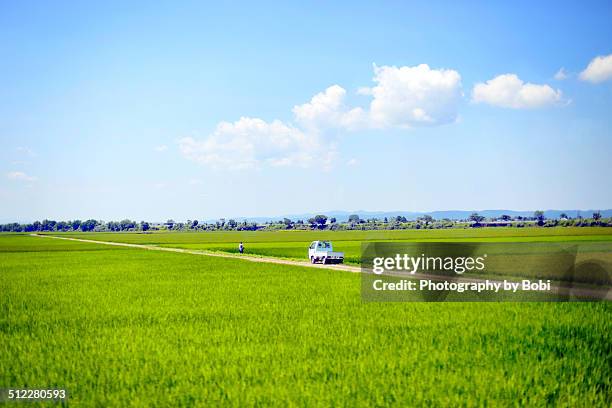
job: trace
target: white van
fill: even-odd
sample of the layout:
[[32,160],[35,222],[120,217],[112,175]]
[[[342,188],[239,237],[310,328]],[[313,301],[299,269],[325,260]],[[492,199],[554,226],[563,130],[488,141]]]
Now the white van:
[[331,263],[343,263],[344,257],[344,253],[340,252],[334,252],[332,244],[330,241],[314,241],[309,245],[308,255],[311,263],[321,262],[322,264]]

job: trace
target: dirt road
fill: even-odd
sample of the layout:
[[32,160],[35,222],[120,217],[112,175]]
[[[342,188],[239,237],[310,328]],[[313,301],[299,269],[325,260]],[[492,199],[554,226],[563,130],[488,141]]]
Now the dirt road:
[[352,266],[340,264],[333,265],[329,264],[324,265],[320,264],[312,264],[307,261],[301,261],[269,257],[265,257],[216,252],[201,250],[194,250],[179,248],[165,247],[161,247],[153,245],[124,243],[118,242],[89,240],[89,239],[72,238],[38,234],[29,234],[32,236],[90,243],[143,249],[161,251],[181,253],[228,258],[232,258],[255,262],[282,264],[297,266],[301,266],[317,268],[324,268],[352,272],[357,273],[361,272],[361,268],[357,266]]

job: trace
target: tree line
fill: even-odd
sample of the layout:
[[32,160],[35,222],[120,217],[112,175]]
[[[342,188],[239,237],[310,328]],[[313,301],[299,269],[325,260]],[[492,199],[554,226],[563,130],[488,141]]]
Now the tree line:
[[164,223],[138,222],[127,219],[107,222],[93,219],[84,220],[58,221],[47,219],[26,224],[14,223],[0,225],[1,232],[104,232],[125,232],[129,231],[148,232],[154,230],[195,231],[245,231],[268,230],[368,230],[403,229],[427,229],[495,227],[536,227],[575,226],[579,227],[592,226],[612,227],[612,218],[603,218],[599,211],[595,212],[588,219],[581,216],[572,218],[563,213],[558,218],[547,219],[542,211],[535,211],[531,217],[503,215],[495,218],[487,218],[477,213],[473,213],[466,220],[435,219],[429,215],[424,215],[414,220],[409,220],[403,216],[363,219],[357,214],[351,214],[346,222],[338,222],[336,218],[320,214],[305,220],[292,220],[285,217],[281,220],[258,223],[222,218],[213,222],[200,222],[196,220],[188,220],[184,222],[176,222],[171,219]]
[[58,221],[46,219],[42,221],[37,221],[28,224],[12,223],[0,225],[0,231],[5,232],[33,232],[56,231],[62,232],[77,231],[87,232],[92,231],[100,224],[100,221],[91,219],[83,221],[79,220],[67,221]]

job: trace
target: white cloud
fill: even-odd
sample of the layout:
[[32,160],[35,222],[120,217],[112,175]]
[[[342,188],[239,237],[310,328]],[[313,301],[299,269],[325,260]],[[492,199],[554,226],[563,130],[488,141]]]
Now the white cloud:
[[363,127],[365,119],[365,112],[360,108],[349,108],[344,105],[344,99],[346,94],[346,90],[338,85],[332,85],[324,91],[313,96],[310,102],[300,105],[294,106],[293,111],[296,121],[306,128],[331,128],[336,127],[350,129],[355,129]]
[[584,81],[588,81],[593,83],[597,83],[612,79],[612,54],[605,56],[598,56],[593,59],[586,68],[586,69],[581,72],[579,78]]
[[359,162],[356,158],[352,158],[348,160],[346,164],[348,166],[355,166],[359,164]]
[[293,108],[296,121],[305,127],[332,127],[356,130],[367,128],[383,128],[398,127],[402,128],[426,125],[437,125],[454,122],[457,117],[457,105],[461,98],[461,77],[457,71],[447,69],[435,70],[424,64],[412,67],[378,66],[374,65],[374,81],[376,85],[370,88],[362,87],[357,90],[358,94],[372,97],[368,111],[358,107],[353,108],[346,106],[344,102],[346,91],[338,85],[334,85],[313,97],[310,102]]
[[338,129],[351,130],[398,127],[403,128],[423,125],[430,126],[453,122],[457,119],[457,105],[461,98],[461,77],[455,70],[432,70],[425,64],[412,67],[374,66],[374,88],[360,88],[358,93],[371,96],[370,108],[352,107],[346,103],[346,90],[338,85],[333,85],[313,96],[309,102],[293,107],[294,124],[277,120],[270,122],[257,118],[243,117],[235,122],[220,122],[212,133],[202,140],[187,136],[179,141],[179,150],[185,158],[216,168],[229,168],[238,169],[255,168],[263,166],[298,166],[305,167],[316,165],[328,170],[337,156],[334,142],[336,138],[333,131]]
[[529,83],[524,83],[516,74],[504,74],[496,77],[483,83],[479,83],[474,86],[472,94],[472,100],[477,103],[487,103],[495,106],[518,109],[527,108],[539,108],[547,106],[556,105],[562,103],[562,94],[560,90],[555,90],[547,84],[540,85]]
[[159,145],[154,148],[155,151],[159,152],[163,152],[167,150],[168,148],[168,146],[166,145]]
[[568,72],[566,71],[564,67],[561,67],[554,76],[554,79],[560,81],[567,79],[569,76]]
[[369,116],[372,126],[380,128],[395,127],[407,127],[427,125],[438,125],[455,122],[457,115],[457,107],[462,95],[461,86],[461,76],[457,71],[449,69],[431,69],[426,63],[411,67],[407,66],[400,67],[390,66],[374,67],[374,81],[378,84],[368,91],[361,89],[359,93],[364,94],[369,92],[373,98],[370,104]]
[[35,181],[38,179],[36,177],[30,176],[23,172],[19,171],[13,171],[8,173],[7,174],[7,178],[11,180],[22,181],[26,181],[30,182]]
[[317,162],[327,163],[334,152],[331,146],[323,147],[315,132],[305,132],[291,125],[286,124],[278,120],[267,122],[257,118],[244,117],[234,123],[224,122],[219,123],[215,131],[205,139],[200,141],[190,137],[183,138],[179,142],[179,147],[182,154],[189,159],[217,168],[223,168],[242,169],[259,167],[264,164],[271,166],[286,166],[295,165],[305,167]]

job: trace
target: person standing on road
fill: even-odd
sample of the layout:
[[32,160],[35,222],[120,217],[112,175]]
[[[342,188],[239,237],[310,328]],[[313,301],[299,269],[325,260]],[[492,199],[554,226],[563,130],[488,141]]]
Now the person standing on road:
[[242,242],[241,241],[238,248],[241,255],[242,253],[243,255],[244,250],[244,246]]

